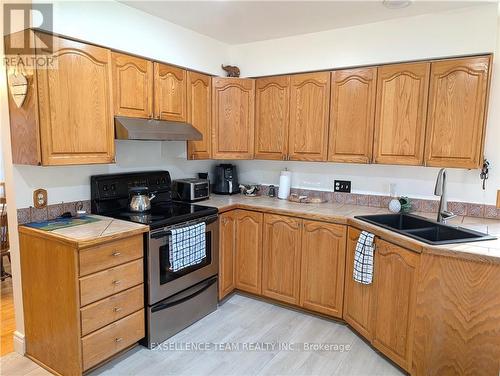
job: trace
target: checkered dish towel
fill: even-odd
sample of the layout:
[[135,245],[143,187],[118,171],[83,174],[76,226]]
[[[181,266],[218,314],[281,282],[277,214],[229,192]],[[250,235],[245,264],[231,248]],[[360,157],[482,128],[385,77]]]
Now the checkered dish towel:
[[354,260],[353,279],[357,282],[363,284],[371,284],[373,277],[374,244],[374,235],[366,231],[362,231],[358,239],[356,247]]
[[206,257],[206,239],[205,241],[206,226],[205,222],[181,228],[171,229],[170,250],[170,267],[173,272],[198,264]]

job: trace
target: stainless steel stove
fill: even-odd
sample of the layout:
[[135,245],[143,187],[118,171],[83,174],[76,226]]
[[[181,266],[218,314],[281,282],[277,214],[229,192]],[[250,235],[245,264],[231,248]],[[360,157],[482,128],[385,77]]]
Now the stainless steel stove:
[[[149,225],[151,231],[145,235],[145,263],[146,331],[147,335],[143,343],[150,348],[156,347],[165,340],[217,308],[217,282],[219,253],[218,248],[218,209],[211,207],[172,201],[171,179],[168,171],[147,171],[130,173],[99,175],[91,176],[91,207],[92,213]],[[174,271],[170,257],[172,230],[205,222],[205,256],[199,263]],[[150,192],[154,192],[156,196],[151,202],[151,209],[145,212],[130,212],[128,208],[130,187],[148,187]]]

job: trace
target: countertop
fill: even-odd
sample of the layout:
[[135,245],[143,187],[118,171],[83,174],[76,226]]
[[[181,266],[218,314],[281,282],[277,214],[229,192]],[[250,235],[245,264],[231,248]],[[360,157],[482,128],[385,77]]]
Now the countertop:
[[[500,263],[500,225],[500,220],[472,217],[458,216],[448,221],[450,225],[459,226],[490,234],[499,238],[494,240],[434,246],[356,219],[354,216],[362,215],[390,213],[388,209],[375,207],[363,206],[330,202],[318,204],[308,204],[291,202],[265,196],[248,197],[241,195],[226,196],[222,195],[212,195],[210,199],[200,202],[201,205],[217,207],[220,213],[234,209],[243,209],[297,216],[302,218],[349,225],[371,232],[387,240],[419,253],[429,253],[447,255],[489,262]],[[434,219],[437,213],[425,213],[415,212],[414,214]]]
[[41,237],[56,239],[63,242],[68,243],[79,248],[83,248],[108,241],[143,233],[149,231],[149,226],[131,222],[98,215],[89,215],[92,217],[101,219],[101,221],[69,227],[59,229],[51,231],[45,231],[29,227],[23,225],[19,226],[20,233],[35,234]]

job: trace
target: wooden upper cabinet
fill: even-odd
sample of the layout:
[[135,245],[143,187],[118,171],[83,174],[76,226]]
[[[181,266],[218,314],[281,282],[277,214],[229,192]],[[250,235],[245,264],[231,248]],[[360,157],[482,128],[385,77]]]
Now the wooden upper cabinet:
[[333,71],[331,79],[331,98],[328,160],[338,162],[370,163],[372,156],[374,125],[377,67],[365,68]]
[[235,260],[236,238],[236,222],[235,211],[231,211],[220,214],[219,237],[219,268],[218,291],[219,300],[221,300],[235,289]]
[[362,284],[354,281],[353,276],[354,259],[357,242],[360,235],[361,231],[353,227],[349,227],[347,237],[347,245],[345,273],[345,286],[343,314],[343,319],[365,338],[372,341],[372,330],[373,284]]
[[194,72],[188,72],[187,77],[187,104],[188,112],[187,121],[195,127],[202,134],[203,139],[199,141],[188,141],[187,146],[188,159],[211,159],[211,78],[210,76]]
[[261,294],[262,266],[262,232],[263,214],[261,213],[243,210],[236,210],[235,214],[236,220],[236,256],[235,279],[235,285],[237,289],[257,294]]
[[414,314],[416,301],[417,275],[419,260],[418,254],[380,239],[376,239],[376,248],[374,282],[375,306],[373,317],[373,337],[372,342],[374,346],[405,370],[409,371],[411,366],[413,343]]
[[140,58],[120,53],[112,52],[112,67],[114,102],[114,114],[117,115],[130,117],[149,118],[153,116],[153,62]]
[[288,144],[289,110],[289,96],[290,76],[280,76],[278,77],[262,78],[256,79],[255,104],[255,159],[283,160],[287,158]]
[[341,318],[343,309],[346,242],[346,226],[319,222],[315,221],[304,220],[302,235],[301,287],[300,300],[300,305],[305,308],[335,317]]
[[375,127],[374,148],[374,162],[386,164],[423,165],[424,144],[430,63],[408,63],[383,66],[378,69]]
[[327,161],[328,135],[330,91],[330,72],[319,72],[291,76],[290,95],[290,116],[289,139],[289,156],[291,160],[318,161]]
[[[110,163],[114,161],[114,135],[111,60],[111,53],[108,49],[60,38],[54,36],[54,55],[58,69],[37,69],[38,99],[42,164],[47,165],[56,165]],[[37,33],[39,37],[38,42],[53,37],[42,33]],[[37,43],[37,54],[43,48]]]
[[301,236],[302,220],[294,217],[264,214],[264,223],[263,251],[262,272],[262,295],[288,303],[297,305],[299,304],[300,284],[301,241]]
[[154,65],[154,114],[157,119],[174,121],[185,122],[187,118],[186,88],[187,76],[186,70],[169,65],[155,62]]
[[431,64],[431,70],[426,143],[426,165],[431,166],[469,168],[479,168],[483,161],[483,149],[488,92],[490,56],[478,57],[438,61]]
[[230,78],[213,78],[212,83],[212,131],[213,135],[212,154],[213,159],[252,159],[254,154],[254,115],[255,81],[252,79]]

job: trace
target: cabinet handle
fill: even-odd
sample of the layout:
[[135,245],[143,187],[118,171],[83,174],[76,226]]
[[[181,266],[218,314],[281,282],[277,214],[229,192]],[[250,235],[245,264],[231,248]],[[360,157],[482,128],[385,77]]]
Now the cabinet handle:
[[121,255],[121,252],[116,251],[112,253],[112,256],[116,257]]
[[120,280],[116,280],[114,281],[113,282],[114,285],[118,285],[122,282]]
[[113,310],[114,312],[118,312],[122,311],[122,308],[118,307],[114,307]]
[[121,337],[117,337],[116,339],[115,337],[115,342],[118,343],[122,341],[124,339]]

